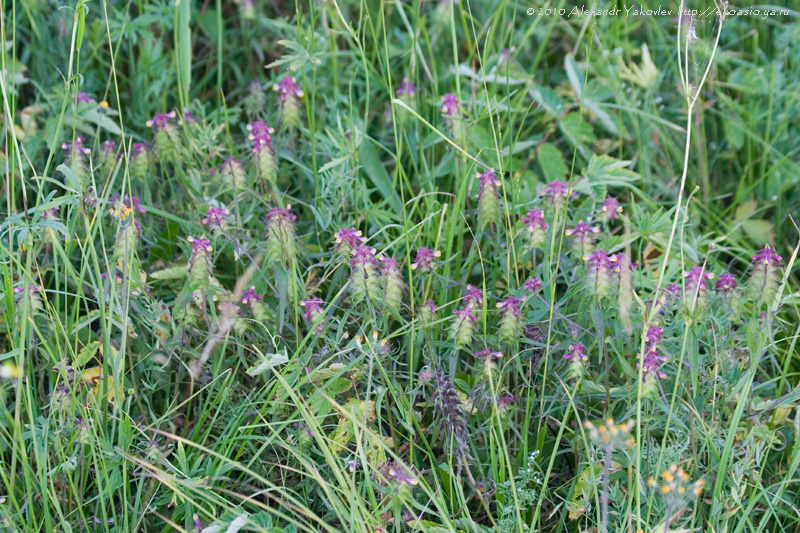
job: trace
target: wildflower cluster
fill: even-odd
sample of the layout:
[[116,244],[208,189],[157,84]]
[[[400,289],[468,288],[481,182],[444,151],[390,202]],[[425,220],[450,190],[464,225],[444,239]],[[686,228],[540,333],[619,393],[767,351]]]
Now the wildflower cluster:
[[253,162],[258,178],[269,183],[275,183],[277,176],[277,162],[274,149],[272,136],[275,130],[261,121],[257,121],[247,125],[248,137],[251,142],[251,146]]

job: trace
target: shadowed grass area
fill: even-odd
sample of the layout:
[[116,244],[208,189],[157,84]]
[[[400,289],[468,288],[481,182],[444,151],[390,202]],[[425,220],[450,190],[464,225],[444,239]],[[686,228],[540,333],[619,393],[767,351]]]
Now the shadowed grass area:
[[44,2],[2,1],[3,204],[0,239],[0,526],[5,531],[321,531],[784,532],[799,528],[800,407],[797,255],[800,169],[798,164],[800,13],[789,6],[723,7],[702,0],[642,13],[639,5],[446,1],[200,2]]

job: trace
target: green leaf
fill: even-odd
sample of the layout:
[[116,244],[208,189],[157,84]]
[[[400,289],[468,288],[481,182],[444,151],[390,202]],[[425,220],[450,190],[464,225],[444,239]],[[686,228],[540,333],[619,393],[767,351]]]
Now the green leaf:
[[74,366],[78,367],[82,367],[92,359],[95,355],[99,349],[101,344],[99,341],[92,341],[79,351],[76,358],[74,362]]
[[151,273],[149,277],[156,280],[169,280],[182,279],[186,277],[187,273],[186,267],[181,265],[174,266],[159,270]]
[[553,145],[549,143],[545,143],[539,148],[538,155],[539,164],[545,177],[548,182],[561,179],[565,177],[569,171],[561,151]]
[[631,163],[630,161],[619,160],[607,155],[598,155],[594,154],[591,158],[587,167],[584,171],[584,175],[592,187],[599,185],[612,186],[624,186],[636,181],[640,178],[639,174],[628,169]]
[[395,189],[390,176],[384,167],[376,150],[368,139],[362,143],[360,157],[360,162],[366,175],[373,184],[385,199],[389,201],[396,213],[401,213],[402,209],[401,201]]
[[84,113],[83,118],[87,121],[92,123],[114,135],[120,135],[121,131],[118,125],[107,115],[98,110],[100,109],[96,107],[91,109],[90,109]]
[[245,371],[249,376],[256,376],[264,373],[279,365],[286,364],[289,359],[287,354],[267,353],[260,357],[258,363]]

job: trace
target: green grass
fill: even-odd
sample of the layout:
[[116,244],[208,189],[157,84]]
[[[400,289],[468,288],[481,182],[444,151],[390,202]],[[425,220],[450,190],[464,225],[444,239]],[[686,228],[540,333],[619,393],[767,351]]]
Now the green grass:
[[[792,215],[800,211],[800,169],[795,135],[800,123],[800,12],[784,6],[789,14],[707,16],[691,21],[668,16],[575,15],[569,3],[336,1],[314,2],[49,2],[2,1],[3,202],[0,237],[0,529],[11,531],[547,531],[796,531],[800,471],[800,302],[795,263],[800,235]],[[353,256],[335,241],[341,228],[359,229],[367,247]],[[533,208],[541,210],[546,227],[535,243],[522,219]],[[608,195],[619,199],[622,214],[605,221],[601,209]],[[581,247],[572,232],[581,220],[598,227]],[[209,225],[210,207],[228,209],[224,228]],[[293,75],[303,96],[271,91]],[[547,188],[558,179],[574,191],[554,201]],[[439,251],[430,270],[418,261],[421,247]],[[458,95],[455,116],[442,111],[445,94]],[[723,272],[733,274],[739,288],[714,287]],[[767,244],[782,260],[751,260]],[[614,261],[588,260],[595,248],[616,256]],[[270,135],[246,126],[258,120],[274,128]],[[649,350],[669,359],[637,364]],[[713,3],[691,2],[689,8],[713,13]],[[407,76],[417,94],[396,93]],[[468,285],[484,292],[470,301]],[[697,284],[701,271],[717,277]],[[637,267],[625,270],[622,253]]]

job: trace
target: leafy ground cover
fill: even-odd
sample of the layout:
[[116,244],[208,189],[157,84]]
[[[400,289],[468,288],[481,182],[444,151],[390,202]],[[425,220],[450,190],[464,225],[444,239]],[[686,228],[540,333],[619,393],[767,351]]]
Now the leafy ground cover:
[[0,224],[0,524],[7,531],[602,531],[795,531],[799,522],[800,410],[797,257],[800,168],[798,164],[800,13],[788,5],[751,8],[680,4],[666,14],[638,14],[612,2],[591,13],[561,2],[281,2],[44,2],[5,0],[2,5],[3,220]]

